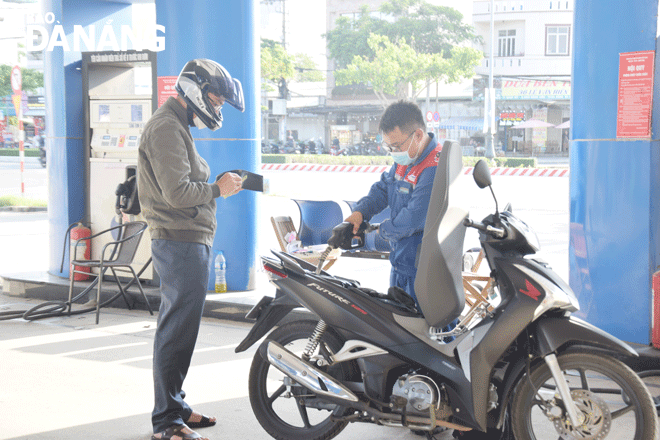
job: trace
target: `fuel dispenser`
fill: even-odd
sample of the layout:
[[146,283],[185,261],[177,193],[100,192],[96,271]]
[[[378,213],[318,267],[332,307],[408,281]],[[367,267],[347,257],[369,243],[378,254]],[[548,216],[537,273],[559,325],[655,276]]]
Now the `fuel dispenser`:
[[[83,105],[85,121],[85,134],[84,143],[88,161],[86,168],[87,186],[86,219],[94,233],[118,224],[115,209],[117,186],[136,172],[139,142],[145,124],[157,107],[156,69],[156,53],[148,51],[122,51],[118,52],[86,52],[82,54]],[[134,268],[138,273],[151,257],[149,232],[145,231],[133,263]],[[91,259],[99,259],[101,250],[109,238],[98,238],[91,240]],[[150,265],[141,276],[144,280],[157,282],[157,276]],[[144,220],[141,215],[124,215],[124,221]]]

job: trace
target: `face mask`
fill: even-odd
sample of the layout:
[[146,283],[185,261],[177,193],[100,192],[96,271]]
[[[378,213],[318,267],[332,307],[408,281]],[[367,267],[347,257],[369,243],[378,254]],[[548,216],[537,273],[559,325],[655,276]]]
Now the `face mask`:
[[415,160],[409,156],[407,151],[404,152],[391,152],[390,154],[393,159],[395,163],[406,166],[410,164]]
[[196,128],[200,129],[204,129],[208,127],[202,122],[200,118],[195,116],[193,119],[194,124]]
[[[190,126],[194,126],[199,129],[203,129],[208,128],[196,114],[195,114],[190,106],[187,107],[188,122]],[[218,128],[222,125],[221,121],[217,124],[219,124]]]
[[411,158],[408,154],[412,145],[413,137],[411,140],[408,150],[403,152],[391,152],[390,154],[393,159],[395,163],[405,166],[409,165],[414,162],[419,154],[419,150],[416,156]]

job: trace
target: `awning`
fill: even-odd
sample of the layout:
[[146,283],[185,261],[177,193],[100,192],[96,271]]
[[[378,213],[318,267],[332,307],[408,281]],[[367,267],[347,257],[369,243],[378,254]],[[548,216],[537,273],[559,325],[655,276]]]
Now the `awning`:
[[484,123],[484,118],[451,118],[450,119],[440,122],[439,128],[446,129],[457,129],[471,131],[483,131]]

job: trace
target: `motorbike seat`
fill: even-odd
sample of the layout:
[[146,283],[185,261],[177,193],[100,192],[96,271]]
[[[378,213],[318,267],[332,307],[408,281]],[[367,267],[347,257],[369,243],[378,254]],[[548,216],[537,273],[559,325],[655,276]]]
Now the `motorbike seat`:
[[[377,291],[369,288],[356,286],[349,289],[351,290],[375,299],[395,313],[410,316],[421,316],[421,314],[415,305],[413,300],[401,288],[391,287],[386,294]],[[394,289],[398,289],[400,292],[393,292]]]
[[468,214],[467,209],[459,204],[462,198],[455,183],[461,173],[462,167],[462,157],[461,148],[456,141],[445,141],[439,158],[424,229],[415,284],[415,292],[424,317],[429,326],[440,328],[445,327],[460,315],[465,305],[465,296],[462,280],[462,252],[466,227],[462,224]]

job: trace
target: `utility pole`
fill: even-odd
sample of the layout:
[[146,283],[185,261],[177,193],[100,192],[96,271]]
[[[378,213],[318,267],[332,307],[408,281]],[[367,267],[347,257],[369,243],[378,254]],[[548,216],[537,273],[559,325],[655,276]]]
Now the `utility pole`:
[[286,50],[286,4],[285,0],[281,0],[282,8],[282,44],[284,49]]
[[494,144],[495,120],[495,96],[496,96],[493,84],[494,58],[495,33],[494,28],[494,0],[491,0],[490,5],[490,11],[491,15],[490,22],[490,50],[489,73],[489,87],[488,92],[485,97],[486,105],[486,109],[485,109],[488,127],[485,156],[490,159],[495,157]]

